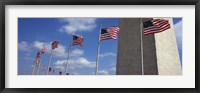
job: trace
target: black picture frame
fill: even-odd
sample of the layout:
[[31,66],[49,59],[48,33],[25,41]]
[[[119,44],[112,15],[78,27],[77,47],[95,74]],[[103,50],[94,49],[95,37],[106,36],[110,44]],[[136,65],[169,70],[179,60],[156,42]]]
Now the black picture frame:
[[[51,93],[58,92],[56,93],[63,92],[61,93],[67,92],[65,93],[83,92],[87,92],[91,93],[95,92],[98,93],[102,92],[107,93],[113,92],[120,93],[125,93],[123,92],[130,93],[148,93],[146,92],[158,93],[162,92],[163,93],[199,93],[200,91],[199,82],[200,68],[198,55],[199,51],[198,47],[200,43],[199,44],[199,40],[200,22],[200,0],[114,0],[116,1],[108,0],[0,0],[0,36],[1,34],[0,43],[0,61],[1,59],[0,66],[0,89],[1,93],[36,93],[34,92],[41,93]],[[5,36],[5,6],[8,5],[195,5],[195,83],[195,88],[158,88],[160,89],[155,88],[149,89],[145,88],[128,88],[130,89],[120,88],[111,89],[107,88],[104,89],[100,88],[96,89],[92,89],[84,88],[86,89],[68,88],[63,89],[59,88],[49,88],[51,89],[45,88],[22,88],[18,89],[14,88],[5,88],[5,57],[6,59],[5,50],[5,41],[6,43]]]

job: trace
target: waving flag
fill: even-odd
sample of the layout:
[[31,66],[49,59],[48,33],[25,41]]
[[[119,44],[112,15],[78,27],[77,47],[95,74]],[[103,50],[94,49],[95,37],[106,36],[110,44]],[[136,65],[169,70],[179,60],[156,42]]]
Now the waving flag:
[[116,40],[117,39],[117,35],[120,29],[119,27],[115,27],[103,28],[104,29],[101,28],[102,26],[100,23],[100,29],[99,33],[100,31],[99,35],[100,34],[98,42],[97,55],[96,60],[96,64],[95,75],[99,74],[98,73],[98,63],[99,59],[100,45],[100,41],[103,40],[107,40],[112,39]]
[[38,53],[36,55],[34,62],[33,70],[32,71],[32,75],[34,75],[35,69],[36,64],[38,67],[39,65],[39,60],[37,59],[39,59],[41,55],[39,54],[41,54],[39,50]]
[[41,51],[41,55],[42,53],[43,55],[46,50],[46,48],[44,46]]
[[58,48],[59,41],[54,41],[52,44],[52,49]]
[[83,46],[83,42],[84,38],[81,36],[79,36],[73,35],[73,44],[71,45],[78,45]]
[[[40,66],[41,62],[42,64],[41,58],[42,60],[42,55],[43,55],[46,49],[44,46],[39,54],[40,54],[40,58],[39,56],[40,60],[40,63],[39,61],[37,65],[38,67],[37,72],[37,76],[39,74]],[[38,57],[36,60],[38,61]]]
[[42,53],[38,51],[38,52],[35,58],[35,64],[38,65],[39,65],[39,60],[38,59],[40,58],[41,54]]
[[37,59],[35,59],[35,63],[38,67],[39,64],[39,60]]
[[143,26],[144,30],[142,31],[144,31],[144,35],[147,35],[161,32],[166,30],[170,28],[170,24],[169,24],[168,20],[162,19],[154,19],[152,20],[148,20],[150,21],[143,22]]
[[38,51],[38,52],[35,58],[36,59],[40,58],[41,54],[42,53]]
[[47,72],[47,76],[48,74],[51,70],[50,66],[51,62],[52,55],[53,53],[53,49],[58,48],[59,41],[55,40],[57,41],[53,41],[52,46],[52,48],[49,61],[48,63]]
[[101,29],[101,33],[100,40],[104,40],[115,39],[116,40],[117,39],[117,35],[119,31],[119,27],[111,27],[107,28]]

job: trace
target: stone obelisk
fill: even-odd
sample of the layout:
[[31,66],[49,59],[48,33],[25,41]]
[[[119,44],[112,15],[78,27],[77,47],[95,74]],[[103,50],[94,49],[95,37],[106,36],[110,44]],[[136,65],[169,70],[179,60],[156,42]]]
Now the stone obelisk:
[[120,31],[118,37],[118,46],[117,63],[117,67],[116,74],[119,75],[180,75],[182,74],[181,67],[176,40],[173,24],[172,18],[164,18],[168,20],[170,24],[171,28],[167,30],[160,33],[153,34],[144,36],[143,33],[141,25],[144,21],[150,20],[153,18],[121,18],[120,21]]

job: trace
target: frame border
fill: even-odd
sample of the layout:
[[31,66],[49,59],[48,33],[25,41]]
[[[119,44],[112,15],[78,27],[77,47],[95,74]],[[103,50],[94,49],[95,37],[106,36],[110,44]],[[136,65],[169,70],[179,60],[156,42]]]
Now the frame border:
[[[199,39],[200,23],[200,0],[149,0],[122,0],[124,1],[119,0],[115,0],[114,2],[110,0],[83,0],[39,0],[34,0],[36,1],[30,0],[0,0],[0,37],[1,35],[0,42],[0,58],[1,62],[0,63],[0,92],[3,93],[25,93],[29,92],[32,93],[37,92],[42,93],[67,92],[71,93],[78,92],[87,92],[91,93],[94,92],[98,93],[103,92],[107,92],[105,93],[112,92],[122,93],[124,92],[129,93],[133,92],[140,93],[145,93],[149,92],[156,93],[154,92],[161,93],[159,92],[168,93],[172,93],[170,92],[177,93],[196,93],[200,91],[199,82],[200,73],[199,58],[198,59],[199,49],[198,49],[200,42],[199,44]],[[5,88],[5,37],[5,6],[8,5],[195,5],[195,41],[196,45],[195,46],[196,50],[195,55],[195,88],[158,88],[160,89],[155,88],[149,89],[151,88],[117,88],[113,89],[109,88],[97,88],[93,89],[85,88],[86,89],[80,88],[50,88],[52,89],[44,88]]]

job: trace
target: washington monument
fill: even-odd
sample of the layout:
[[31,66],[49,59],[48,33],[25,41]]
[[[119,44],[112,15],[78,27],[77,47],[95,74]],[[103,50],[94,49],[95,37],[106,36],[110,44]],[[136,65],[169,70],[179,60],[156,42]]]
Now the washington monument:
[[141,24],[146,21],[153,19],[151,18],[121,18],[120,21],[120,30],[118,36],[119,41],[118,42],[117,64],[116,73],[118,75],[181,75],[182,73],[181,67],[178,50],[175,33],[174,30],[172,18],[163,18],[169,20],[170,28],[165,31],[158,33],[147,35],[143,35],[143,28]]

